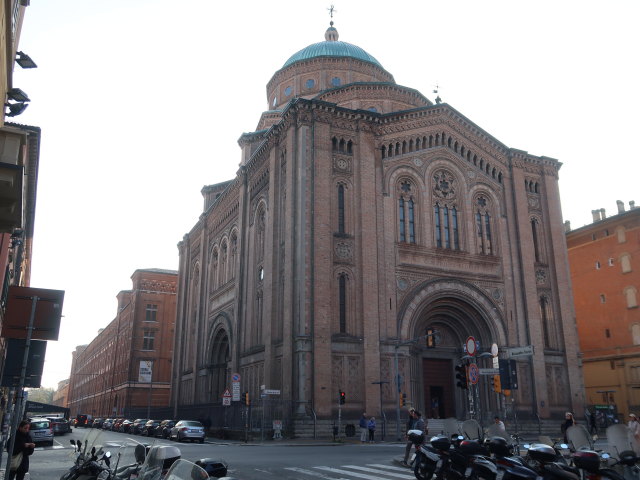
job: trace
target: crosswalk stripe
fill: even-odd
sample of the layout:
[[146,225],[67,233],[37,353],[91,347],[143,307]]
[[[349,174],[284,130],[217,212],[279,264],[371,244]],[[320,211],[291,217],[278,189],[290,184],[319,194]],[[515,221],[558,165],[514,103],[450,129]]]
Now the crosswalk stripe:
[[321,473],[295,467],[286,467],[285,470],[288,470],[320,478],[327,480],[350,480],[346,478],[341,478],[331,477],[324,475]]
[[380,477],[376,476],[373,476],[356,472],[341,469],[330,467],[326,467],[313,467],[314,469],[318,469],[340,474],[345,474],[349,475],[353,477],[362,478],[366,480],[380,480]]
[[379,469],[370,468],[366,467],[351,465],[343,465],[342,468],[348,468],[362,471],[371,473],[375,473],[396,478],[400,478],[409,480],[415,478],[413,475],[409,475],[392,472],[382,471]]
[[388,465],[378,464],[367,464],[367,466],[385,469],[389,470],[403,472],[407,473],[406,472],[410,471],[408,468],[404,467],[397,467]]

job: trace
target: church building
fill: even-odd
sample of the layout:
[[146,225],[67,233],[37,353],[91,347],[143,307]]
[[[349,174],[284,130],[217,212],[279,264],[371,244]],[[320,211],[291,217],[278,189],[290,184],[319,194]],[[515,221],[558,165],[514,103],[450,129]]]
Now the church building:
[[[530,347],[534,354],[515,357],[519,387],[507,399],[493,392],[488,375],[475,379],[483,417],[502,411],[505,403],[523,414],[556,417],[568,410],[580,412],[584,401],[573,304],[558,184],[559,161],[506,146],[448,104],[430,100],[415,89],[399,85],[377,59],[358,46],[341,41],[332,21],[323,40],[294,53],[266,84],[268,106],[253,132],[240,136],[241,158],[236,178],[203,188],[204,212],[179,244],[179,284],[171,400],[176,412],[222,403],[222,392],[232,387],[232,375],[239,374],[240,389],[259,405],[262,392],[277,390],[282,415],[292,428],[304,418],[335,419],[340,407],[342,418],[356,419],[364,412],[393,420],[401,394],[429,417],[478,416],[467,391],[456,387],[456,365],[463,363],[492,369],[491,346],[497,344],[499,358],[507,358],[514,347]],[[470,336],[476,340],[476,356],[470,359],[463,347]]]

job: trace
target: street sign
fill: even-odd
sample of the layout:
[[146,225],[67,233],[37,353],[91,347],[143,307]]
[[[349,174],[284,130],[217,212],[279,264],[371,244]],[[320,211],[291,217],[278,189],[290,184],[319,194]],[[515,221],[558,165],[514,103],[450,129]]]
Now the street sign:
[[474,356],[476,352],[476,342],[474,338],[475,337],[469,336],[465,342],[466,348],[467,355]]
[[478,364],[472,363],[468,365],[468,373],[469,383],[473,384],[477,384],[479,377],[479,369],[477,365]]
[[527,345],[529,346],[515,347],[509,348],[507,351],[510,358],[529,356],[532,356],[534,353],[534,349],[533,345]]
[[228,388],[227,387],[223,393],[222,397],[224,398],[226,397],[231,398],[231,394]]
[[262,392],[266,395],[280,395],[282,391],[278,390],[270,389],[266,389]]
[[240,374],[236,373],[232,373],[232,399],[234,402],[239,401],[241,400],[240,383]]
[[235,382],[239,382],[241,378],[239,373],[233,373],[232,376],[232,381]]
[[479,370],[479,374],[482,375],[498,375],[499,373],[499,368],[480,368]]
[[223,397],[222,401],[222,405],[225,406],[230,406],[231,404],[231,397]]

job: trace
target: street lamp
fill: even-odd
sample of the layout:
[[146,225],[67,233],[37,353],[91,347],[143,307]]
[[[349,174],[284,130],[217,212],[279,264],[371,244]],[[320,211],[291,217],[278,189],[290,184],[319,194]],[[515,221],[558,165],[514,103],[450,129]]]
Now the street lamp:
[[384,441],[386,428],[386,417],[384,414],[383,409],[382,388],[384,384],[388,384],[390,382],[381,380],[376,382],[371,382],[372,384],[376,384],[380,386],[380,413],[382,420],[382,429],[381,440]]

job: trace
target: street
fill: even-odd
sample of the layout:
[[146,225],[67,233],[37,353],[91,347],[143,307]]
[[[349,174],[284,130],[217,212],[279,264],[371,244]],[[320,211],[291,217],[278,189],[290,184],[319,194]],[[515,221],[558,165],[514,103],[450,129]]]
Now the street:
[[[203,444],[193,443],[178,443],[171,441],[130,435],[105,431],[101,433],[100,441],[105,451],[117,452],[118,448],[128,437],[139,442],[179,446],[183,458],[193,461],[203,458],[223,458],[229,465],[228,475],[241,480],[255,480],[269,478],[281,480],[294,480],[305,479],[346,480],[415,479],[411,471],[392,462],[393,458],[403,454],[404,444],[377,443],[373,444],[332,444],[328,442],[314,445],[284,441],[280,443],[270,442],[262,444],[226,442],[209,439]],[[91,430],[76,429],[70,434],[55,436],[54,447],[38,447],[30,460],[30,476],[32,480],[51,480],[60,478],[71,466],[75,457],[70,439],[81,440]]]

